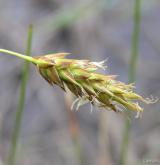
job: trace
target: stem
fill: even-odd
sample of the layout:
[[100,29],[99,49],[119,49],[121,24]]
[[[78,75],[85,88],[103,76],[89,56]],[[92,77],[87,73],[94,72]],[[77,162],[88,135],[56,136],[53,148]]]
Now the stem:
[[[139,44],[140,25],[141,17],[141,0],[135,0],[134,9],[134,27],[132,37],[132,47],[130,63],[129,74],[129,82],[134,82],[136,78],[136,70],[138,54]],[[126,120],[125,126],[123,134],[122,147],[121,149],[120,162],[119,164],[122,165],[126,165],[127,151],[128,146],[129,142],[129,134],[131,125],[129,121],[130,120]]]
[[0,49],[0,52],[15,56],[25,60],[33,63],[38,65],[49,64],[43,60],[39,59],[38,59],[24,55],[19,53],[4,49]]
[[111,155],[109,151],[109,139],[108,132],[109,122],[108,118],[107,113],[108,112],[104,111],[100,113],[99,118],[99,133],[98,137],[99,153],[99,164],[102,165],[111,165],[113,164],[111,159]]
[[132,46],[131,57],[130,61],[129,76],[129,82],[131,83],[135,81],[136,79],[136,72],[137,60],[138,56],[139,42],[140,29],[141,13],[141,0],[135,0],[135,4],[134,9],[135,13],[134,14],[134,28],[132,36]]
[[6,53],[11,55],[16,56],[22,59],[24,59],[31,62],[34,62],[34,59],[31,57],[29,57],[25,55],[15,52],[3,49],[0,49],[0,52]]
[[73,146],[75,155],[77,158],[77,165],[84,165],[85,163],[83,156],[83,155],[80,143],[79,135],[80,131],[79,128],[79,124],[76,118],[75,114],[71,109],[71,107],[73,99],[71,95],[69,94],[71,93],[68,93],[65,98],[66,104],[69,120],[69,128],[71,136],[73,142]]
[[[26,87],[28,78],[29,70],[29,65],[28,60],[27,60],[24,65],[23,75],[22,80],[21,90],[20,95],[18,109],[16,113],[16,116],[14,130],[11,141],[11,147],[9,152],[8,165],[15,165],[16,163],[16,162],[17,144],[20,133],[20,132],[22,117],[24,109],[25,99]],[[3,51],[3,52],[18,56],[19,57],[21,58],[26,57],[23,59],[32,59],[29,57],[31,53],[32,35],[32,26],[29,26],[28,31],[28,35],[27,48],[26,52],[27,56],[22,55],[14,52],[8,51],[2,49]]]

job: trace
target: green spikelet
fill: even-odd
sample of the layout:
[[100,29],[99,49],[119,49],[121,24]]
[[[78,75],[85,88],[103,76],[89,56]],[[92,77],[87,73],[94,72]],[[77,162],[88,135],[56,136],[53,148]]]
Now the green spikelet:
[[134,92],[134,88],[135,88],[133,84],[125,84],[121,82],[116,80],[116,75],[105,75],[94,72],[98,69],[105,69],[106,67],[104,65],[105,61],[97,62],[91,62],[88,60],[82,60],[68,59],[64,58],[70,53],[59,53],[40,56],[32,57],[28,57],[24,55],[10,51],[2,49],[0,49],[0,52],[7,53],[22,58],[35,64],[39,72],[42,76],[49,84],[53,85],[57,85],[65,91],[67,87],[77,98],[74,102],[72,108],[77,104],[76,110],[82,105],[87,103],[91,103],[91,105],[97,106],[101,108],[108,109],[112,110],[116,112],[126,112],[130,110],[137,112],[137,117],[141,117],[140,116],[143,110],[139,105],[137,101],[141,101],[147,103],[147,104],[156,102],[158,99],[150,98],[152,99],[145,99],[139,95]]
[[153,99],[151,100],[149,99],[145,99],[133,91],[135,85],[131,84],[125,84],[116,80],[116,76],[108,75],[103,75],[94,72],[99,68],[105,69],[104,62],[106,61],[98,62],[90,62],[89,60],[85,60],[65,59],[65,57],[69,53],[60,53],[56,54],[41,56],[37,57],[36,59],[45,61],[49,62],[49,66],[41,66],[37,65],[38,69],[40,73],[51,85],[55,84],[59,86],[64,90],[67,88],[77,97],[76,101],[73,104],[77,103],[77,110],[79,106],[89,102],[93,105],[103,108],[112,110],[116,112],[123,112],[128,110],[132,110],[137,112],[138,116],[143,112],[143,109],[139,106],[137,101],[139,100],[146,103],[152,103],[158,100]]

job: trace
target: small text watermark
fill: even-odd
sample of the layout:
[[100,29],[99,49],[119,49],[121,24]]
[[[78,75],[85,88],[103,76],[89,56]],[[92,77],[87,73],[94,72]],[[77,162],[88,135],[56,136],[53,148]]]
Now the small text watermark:
[[143,162],[145,164],[160,164],[160,159],[144,159]]

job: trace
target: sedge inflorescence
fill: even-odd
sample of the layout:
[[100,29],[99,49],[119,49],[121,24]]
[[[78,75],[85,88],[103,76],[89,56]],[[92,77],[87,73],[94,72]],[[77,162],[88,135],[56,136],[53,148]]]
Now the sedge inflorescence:
[[139,106],[138,101],[141,101],[147,103],[152,103],[157,101],[157,99],[145,99],[139,95],[134,92],[134,88],[135,88],[133,84],[126,84],[116,80],[116,76],[112,75],[104,75],[96,72],[97,69],[104,69],[107,67],[104,65],[105,61],[97,62],[92,62],[88,60],[84,60],[68,59],[64,58],[70,53],[59,53],[55,54],[52,54],[34,57],[35,59],[41,61],[46,62],[41,64],[36,64],[37,68],[38,68],[39,72],[42,76],[49,84],[53,85],[55,84],[65,91],[67,87],[77,98],[73,103],[72,109],[76,103],[76,110],[82,105],[86,103],[90,103],[91,105],[110,110],[117,112],[126,112],[132,110],[137,112],[137,117],[140,117],[140,115],[144,110]]

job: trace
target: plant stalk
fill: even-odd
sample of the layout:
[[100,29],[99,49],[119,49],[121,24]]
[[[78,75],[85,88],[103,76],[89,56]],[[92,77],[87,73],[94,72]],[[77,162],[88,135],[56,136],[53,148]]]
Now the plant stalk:
[[26,55],[22,54],[12,51],[4,49],[0,49],[0,52],[8,54],[14,56],[18,57],[25,60],[33,63],[34,64],[40,65],[47,64],[49,64],[43,60],[34,58],[32,57],[30,57]]
[[[129,82],[131,83],[135,81],[136,79],[136,69],[138,56],[139,42],[140,27],[141,17],[141,0],[135,0],[134,3],[134,27],[132,35],[132,44],[131,55],[129,71]],[[129,143],[129,134],[131,125],[129,120],[127,118],[126,120],[125,127],[124,129],[122,143],[121,153],[120,158],[120,165],[126,165],[127,163],[127,151]]]
[[16,114],[15,124],[11,140],[11,144],[9,154],[7,165],[15,165],[16,163],[16,156],[18,145],[18,141],[20,133],[22,118],[23,113],[24,109],[25,99],[26,88],[29,72],[29,62],[27,61],[31,61],[32,63],[32,58],[28,56],[32,55],[31,54],[32,36],[32,26],[30,25],[28,29],[28,33],[27,48],[26,52],[27,56],[17,53],[14,52],[1,49],[0,50],[2,52],[17,56],[18,57],[22,58],[26,60],[24,64],[23,74],[21,88],[19,100],[19,103],[18,108]]
[[81,148],[79,136],[80,132],[79,128],[79,124],[76,118],[75,114],[71,109],[72,104],[73,100],[71,94],[72,93],[69,93],[64,96],[66,96],[65,98],[66,104],[69,120],[69,129],[73,143],[74,152],[76,157],[77,157],[77,165],[84,165],[85,163],[85,159],[84,161],[82,150]]

